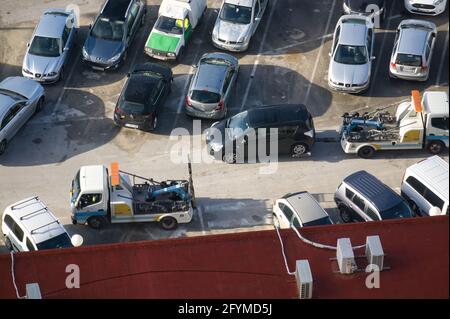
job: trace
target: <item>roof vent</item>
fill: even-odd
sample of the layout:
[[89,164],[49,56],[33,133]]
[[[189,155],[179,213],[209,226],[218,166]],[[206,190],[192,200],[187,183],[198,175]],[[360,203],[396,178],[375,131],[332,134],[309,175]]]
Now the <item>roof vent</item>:
[[368,267],[366,269],[367,272],[371,272],[376,270],[381,272],[383,269],[384,258],[384,254],[380,239],[378,235],[374,236],[368,236],[366,239],[366,250],[365,252],[368,263]]
[[296,260],[296,268],[295,275],[299,292],[299,299],[311,299],[312,297],[313,281],[310,266],[308,260]]
[[351,242],[349,238],[341,238],[337,240],[337,246],[336,255],[339,267],[340,274],[352,274],[357,268]]

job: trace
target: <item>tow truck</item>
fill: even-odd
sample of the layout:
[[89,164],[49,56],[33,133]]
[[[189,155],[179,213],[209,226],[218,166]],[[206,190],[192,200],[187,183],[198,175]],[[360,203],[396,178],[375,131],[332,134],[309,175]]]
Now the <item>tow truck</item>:
[[193,185],[191,163],[188,164],[189,172],[189,180],[168,180],[159,182],[152,179],[129,173],[120,170],[117,162],[110,164],[110,169],[102,165],[83,166],[78,171],[72,181],[70,196],[70,201],[72,212],[71,216],[73,224],[86,224],[95,229],[100,229],[108,223],[158,222],[163,229],[172,230],[182,223],[189,223],[192,219],[195,206],[195,198]]
[[439,154],[449,147],[449,109],[448,96],[447,92],[429,91],[425,92],[422,99],[419,91],[415,90],[411,94],[411,100],[399,104],[394,115],[387,110],[390,106],[377,109],[361,115],[356,112],[351,114],[345,113],[340,131],[340,140],[342,148],[346,154],[356,154],[362,158],[372,158],[376,151],[387,150],[426,149],[432,154]]

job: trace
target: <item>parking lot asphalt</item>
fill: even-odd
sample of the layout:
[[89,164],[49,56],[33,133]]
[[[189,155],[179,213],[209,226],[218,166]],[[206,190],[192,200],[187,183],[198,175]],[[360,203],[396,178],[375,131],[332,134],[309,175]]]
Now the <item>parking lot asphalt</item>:
[[[289,192],[306,190],[314,194],[336,222],[340,222],[333,201],[333,192],[345,176],[357,170],[365,169],[398,191],[405,168],[429,155],[421,151],[381,153],[369,161],[344,154],[337,142],[317,142],[311,155],[300,159],[280,158],[275,174],[261,174],[262,164],[229,165],[217,162],[193,164],[194,181],[199,207],[192,222],[171,232],[161,230],[154,224],[112,225],[100,231],[91,230],[87,227],[70,225],[69,194],[70,181],[81,165],[108,164],[117,160],[123,170],[158,179],[187,178],[187,165],[172,162],[170,154],[175,141],[169,139],[173,128],[184,128],[193,137],[202,134],[193,129],[193,120],[184,114],[184,98],[193,70],[192,66],[204,53],[218,51],[211,45],[211,31],[222,1],[209,0],[205,21],[195,33],[180,63],[163,63],[172,67],[174,78],[172,91],[158,120],[158,130],[152,133],[116,128],[113,123],[113,111],[128,71],[134,64],[152,61],[143,52],[144,43],[156,19],[159,1],[147,0],[149,13],[131,48],[127,61],[119,70],[100,73],[88,69],[81,64],[81,48],[89,25],[102,4],[103,0],[24,0],[18,1],[2,0],[0,13],[0,79],[21,74],[22,60],[30,37],[42,11],[46,8],[79,5],[81,16],[77,44],[63,82],[45,87],[47,98],[43,112],[36,116],[17,134],[0,160],[0,214],[7,205],[29,196],[38,195],[68,227],[69,232],[83,234],[86,244],[92,244],[166,238],[271,228],[271,206],[274,199]],[[341,14],[342,0],[272,0],[247,52],[235,54],[241,66],[238,82],[230,106],[229,115],[254,106],[281,103],[305,103],[312,114],[320,136],[333,136],[344,112],[393,104],[408,98],[412,89],[448,91],[448,11],[437,17],[419,17],[436,23],[438,31],[429,80],[424,83],[391,80],[388,75],[388,66],[396,28],[400,21],[413,16],[403,13],[403,0],[390,1],[387,20],[375,34],[375,56],[370,89],[362,95],[350,95],[331,92],[327,84],[328,58],[334,28]],[[212,121],[201,121],[204,130]],[[193,152],[204,145],[193,145]]]

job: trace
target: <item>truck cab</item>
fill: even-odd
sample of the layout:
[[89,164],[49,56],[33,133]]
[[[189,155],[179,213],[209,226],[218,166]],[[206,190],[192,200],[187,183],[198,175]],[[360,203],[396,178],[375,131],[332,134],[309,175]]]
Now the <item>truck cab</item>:
[[154,58],[161,60],[178,60],[181,56],[195,29],[202,18],[207,8],[206,0],[163,0],[158,13],[158,18],[145,44],[145,53]]
[[109,187],[108,172],[107,168],[101,165],[96,165],[94,166],[84,166],[79,169],[72,181],[70,196],[70,201],[72,213],[72,220],[74,224],[80,223],[83,224],[87,222],[91,227],[98,228],[105,222],[108,214],[109,204]]

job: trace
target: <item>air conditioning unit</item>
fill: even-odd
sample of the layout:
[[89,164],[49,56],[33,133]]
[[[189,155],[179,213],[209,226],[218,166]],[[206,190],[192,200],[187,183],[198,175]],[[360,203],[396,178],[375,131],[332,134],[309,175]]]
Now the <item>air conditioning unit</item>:
[[299,292],[299,299],[311,299],[312,297],[313,281],[310,266],[308,260],[296,260],[296,268],[295,275]]
[[366,241],[366,250],[365,252],[368,264],[369,264],[365,271],[370,272],[375,270],[382,271],[383,269],[384,258],[384,254],[380,239],[378,235],[374,236],[367,236]]
[[351,242],[349,238],[341,238],[337,240],[337,248],[336,255],[339,267],[340,273],[345,274],[352,274],[357,268]]

